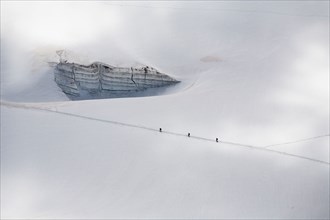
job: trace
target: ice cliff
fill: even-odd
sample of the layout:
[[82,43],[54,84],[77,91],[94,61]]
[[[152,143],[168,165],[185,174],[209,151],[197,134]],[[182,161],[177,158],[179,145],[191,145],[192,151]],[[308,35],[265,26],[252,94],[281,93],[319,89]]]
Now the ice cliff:
[[88,66],[63,61],[56,65],[54,71],[56,83],[69,98],[74,99],[103,98],[134,96],[138,96],[141,94],[148,95],[145,91],[153,91],[153,89],[173,85],[179,82],[175,79],[165,74],[159,72],[155,69],[147,66],[139,68],[132,68],[117,67],[99,62],[95,62]]

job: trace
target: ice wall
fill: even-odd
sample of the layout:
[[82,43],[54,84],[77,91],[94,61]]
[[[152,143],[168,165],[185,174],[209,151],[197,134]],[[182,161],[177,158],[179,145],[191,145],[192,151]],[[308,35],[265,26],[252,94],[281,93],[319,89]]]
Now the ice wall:
[[54,70],[55,82],[69,98],[74,99],[106,98],[129,96],[139,96],[152,95],[152,93],[146,93],[145,90],[173,85],[179,82],[175,79],[165,74],[159,72],[155,69],[147,66],[140,68],[128,68],[111,66],[100,62],[95,62],[88,66],[72,63],[62,62],[57,64]]

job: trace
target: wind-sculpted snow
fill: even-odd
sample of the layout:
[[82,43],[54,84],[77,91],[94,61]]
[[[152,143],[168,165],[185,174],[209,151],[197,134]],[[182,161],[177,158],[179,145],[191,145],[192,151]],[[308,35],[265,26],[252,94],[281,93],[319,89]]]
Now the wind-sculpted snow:
[[[99,62],[95,62],[88,66],[72,63],[61,63],[57,64],[54,71],[56,83],[69,98],[74,99],[106,98],[132,96],[142,96],[153,95],[156,90],[149,90],[152,89],[168,86],[178,83],[179,81],[165,74],[159,72],[152,67],[132,68],[116,67],[105,64]],[[149,89],[147,92],[144,90]]]

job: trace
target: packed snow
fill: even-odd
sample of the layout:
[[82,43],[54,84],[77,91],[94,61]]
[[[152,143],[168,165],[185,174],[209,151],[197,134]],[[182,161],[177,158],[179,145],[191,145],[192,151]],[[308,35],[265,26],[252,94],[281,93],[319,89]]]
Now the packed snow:
[[[330,219],[329,162],[329,1],[184,2],[13,2],[1,1],[1,218],[48,219],[170,218],[265,219]],[[67,50],[72,62],[89,63],[94,60],[121,66],[149,65],[178,79],[181,83],[157,96],[76,101],[70,101],[55,83],[53,72],[47,62],[57,62],[55,51],[61,49]]]

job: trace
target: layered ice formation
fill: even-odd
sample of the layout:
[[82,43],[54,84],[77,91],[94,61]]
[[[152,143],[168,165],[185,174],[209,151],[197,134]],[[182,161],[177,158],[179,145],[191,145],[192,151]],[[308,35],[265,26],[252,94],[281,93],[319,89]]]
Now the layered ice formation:
[[132,68],[117,67],[99,62],[95,62],[88,66],[74,63],[60,62],[55,67],[54,71],[56,83],[70,99],[108,98],[114,97],[137,96],[142,96],[151,95],[151,93],[146,93],[146,90],[155,91],[153,89],[172,85],[178,83],[179,81],[165,74],[161,73],[155,69],[147,66],[140,68]]

